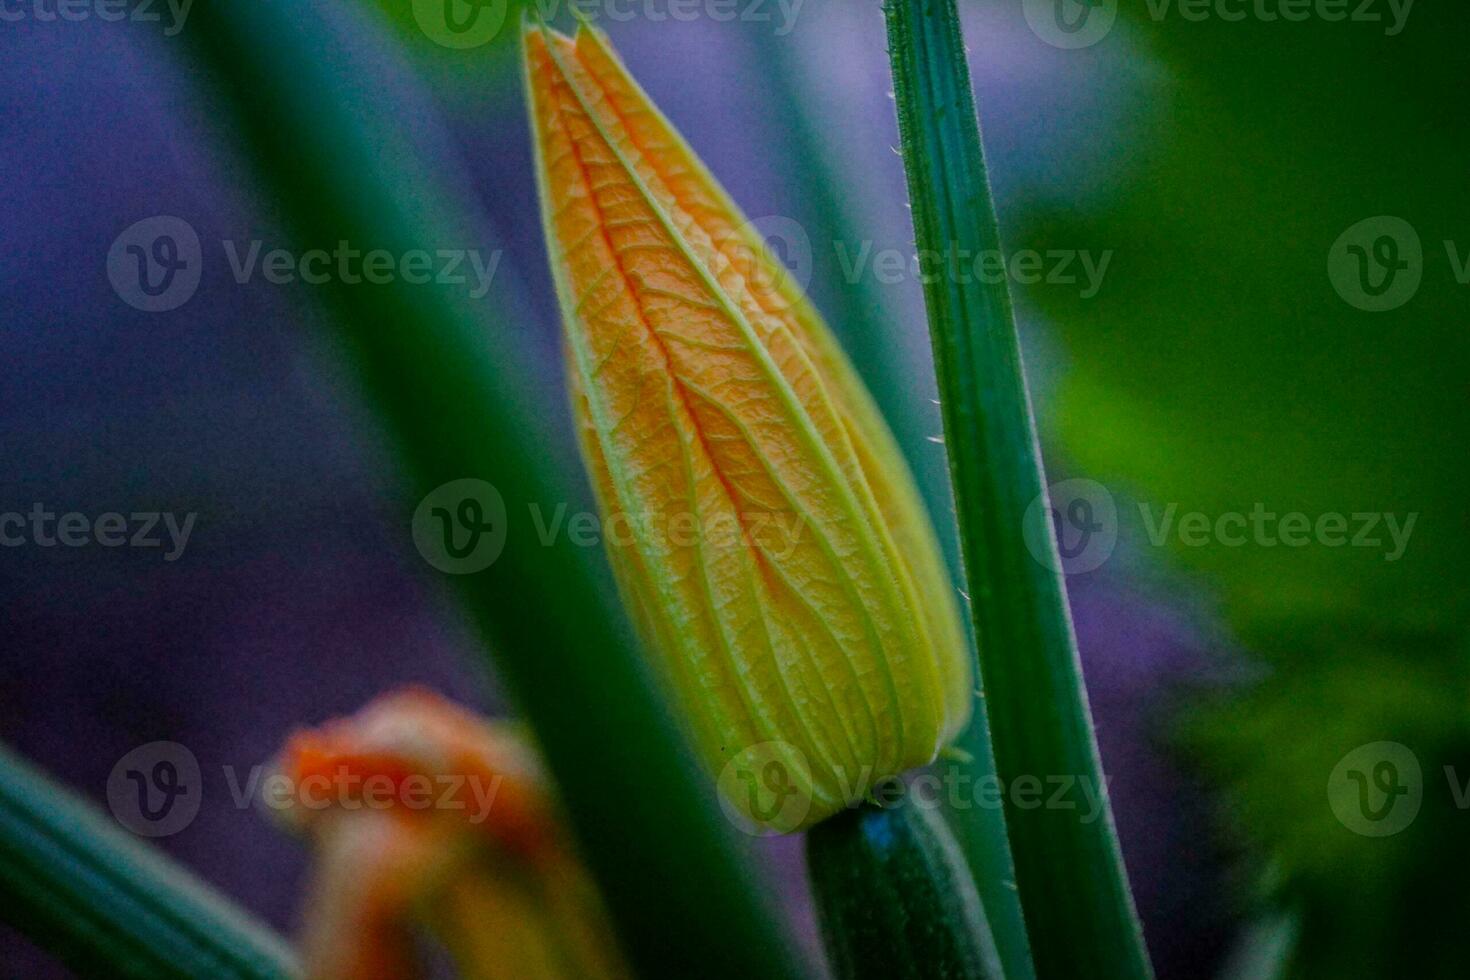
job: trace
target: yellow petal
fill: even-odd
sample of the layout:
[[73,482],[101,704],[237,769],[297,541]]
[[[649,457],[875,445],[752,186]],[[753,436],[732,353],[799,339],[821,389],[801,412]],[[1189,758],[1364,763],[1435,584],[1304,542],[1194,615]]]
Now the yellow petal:
[[527,32],[526,60],[547,236],[566,327],[570,384],[582,427],[583,449],[604,515],[614,567],[635,618],[658,655],[705,759],[715,772],[752,747],[773,742],[810,802],[793,827],[808,825],[862,796],[877,780],[929,762],[965,723],[972,701],[970,673],[953,595],[910,477],[872,402],[825,325],[770,257],[758,235],[593,30],[584,27],[573,40],[539,28]]

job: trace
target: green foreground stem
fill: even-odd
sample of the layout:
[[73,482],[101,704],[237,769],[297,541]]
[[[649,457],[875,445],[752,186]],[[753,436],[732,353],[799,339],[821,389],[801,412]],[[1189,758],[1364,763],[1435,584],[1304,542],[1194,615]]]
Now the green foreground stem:
[[[997,768],[1002,780],[1065,778],[1101,793],[1105,787],[1050,524],[1043,471],[1007,286],[944,274],[948,261],[924,286],[954,492]],[[897,109],[919,253],[940,256],[983,254],[1000,247],[955,0],[889,0],[885,5]],[[1039,977],[1145,978],[1151,975],[1110,812],[1090,822],[1081,818],[1087,808],[1019,807],[1008,793],[1006,812],[1020,895]],[[1028,511],[1042,520],[1049,553],[1033,557],[1023,540]]]
[[142,843],[9,750],[0,746],[0,910],[4,919],[84,976],[162,980],[209,977],[224,980],[284,980],[297,975],[293,955],[285,943],[262,924],[156,850]]
[[934,812],[920,808],[911,797],[888,809],[866,805],[841,813],[809,830],[807,840],[808,869],[831,967],[838,980],[999,980],[1005,975],[970,872],[946,822]]

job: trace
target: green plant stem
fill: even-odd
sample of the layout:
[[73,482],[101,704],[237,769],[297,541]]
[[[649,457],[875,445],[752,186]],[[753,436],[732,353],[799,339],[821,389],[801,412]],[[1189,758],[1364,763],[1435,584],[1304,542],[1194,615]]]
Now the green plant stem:
[[[523,325],[496,315],[493,297],[478,305],[457,289],[407,284],[396,277],[388,284],[334,282],[320,288],[333,338],[345,352],[363,396],[388,434],[406,484],[403,535],[408,538],[413,503],[449,480],[471,477],[494,483],[506,503],[508,530],[504,551],[487,569],[451,579],[520,714],[533,728],[587,862],[602,888],[627,954],[642,976],[789,977],[800,975],[783,930],[767,906],[712,796],[646,674],[598,551],[576,547],[564,534],[543,544],[531,514],[551,515],[586,492],[568,488],[547,450],[545,399],[563,397],[559,382],[530,386],[515,344]],[[376,110],[379,80],[314,9],[268,3],[200,1],[186,31],[199,64],[210,72],[263,190],[280,208],[288,235],[301,250],[340,242],[397,255],[464,244],[446,216],[446,191],[404,142],[398,122]],[[505,175],[499,192],[532,197],[530,172]]]
[[[964,558],[998,770],[1006,788],[1021,780],[1069,779],[1102,794],[1105,788],[1065,595],[1053,549],[1051,567],[1029,553],[1022,537],[1023,520],[1034,501],[1046,512],[1045,483],[1007,286],[946,274],[947,260],[924,285]],[[999,251],[1000,242],[954,0],[888,0],[885,7],[901,137],[919,253],[949,257]],[[1090,822],[1074,794],[1074,808],[1017,806],[1017,794],[1004,794],[1020,895],[1039,977],[1148,978],[1150,970],[1109,810]]]
[[834,975],[842,980],[998,980],[1005,975],[967,864],[945,821],[938,814],[919,807],[910,796],[892,807],[861,806],[841,813],[809,830],[807,838],[808,866],[824,940]]
[[133,837],[5,747],[0,747],[0,916],[59,957],[81,976],[149,980],[208,977],[223,980],[281,980],[297,975],[292,953],[280,938],[181,867]]

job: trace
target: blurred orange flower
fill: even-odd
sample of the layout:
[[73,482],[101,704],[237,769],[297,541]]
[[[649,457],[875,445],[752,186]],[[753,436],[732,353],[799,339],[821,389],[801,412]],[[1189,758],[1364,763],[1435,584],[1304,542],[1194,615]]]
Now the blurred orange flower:
[[403,980],[424,975],[421,941],[428,935],[448,949],[462,976],[479,980],[615,978],[627,977],[596,889],[575,855],[534,754],[511,724],[488,722],[428,691],[408,690],[381,697],[358,713],[291,736],[277,765],[287,791],[270,803],[289,825],[309,835],[317,853],[301,944],[306,973],[311,980]]

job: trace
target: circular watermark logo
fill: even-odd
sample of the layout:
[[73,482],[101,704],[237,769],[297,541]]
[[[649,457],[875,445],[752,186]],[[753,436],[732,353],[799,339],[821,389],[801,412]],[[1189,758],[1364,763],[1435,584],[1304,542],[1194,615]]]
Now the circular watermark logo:
[[1077,478],[1058,482],[1031,501],[1023,518],[1023,540],[1034,559],[1046,567],[1068,575],[1089,572],[1101,566],[1113,553],[1118,538],[1118,515],[1115,500],[1106,487],[1094,480]]
[[482,46],[497,37],[505,24],[507,12],[507,0],[412,0],[412,8],[415,21],[426,36],[439,45],[454,49],[468,49]]
[[1023,9],[1025,18],[1033,33],[1044,42],[1060,49],[1077,49],[1091,46],[1099,42],[1112,30],[1117,14],[1117,0],[1024,0]]
[[1416,230],[1404,219],[1386,214],[1358,221],[1339,236],[1329,251],[1327,265],[1329,279],[1340,298],[1356,308],[1371,312],[1388,311],[1402,306],[1416,294],[1422,278],[1423,266],[1422,244]]
[[178,833],[191,824],[197,815],[202,801],[202,776],[198,760],[186,746],[172,741],[156,741],[135,748],[122,757],[113,768],[107,781],[106,796],[109,808],[117,821],[132,833],[147,837],[163,837]]
[[412,521],[412,535],[417,550],[430,565],[448,574],[471,574],[485,569],[497,559],[505,546],[507,531],[506,507],[503,497],[492,484],[479,479],[465,478],[445,483],[426,495],[415,510]]
[[1328,780],[1327,793],[1329,805],[1337,819],[1352,832],[1369,837],[1385,837],[1397,834],[1409,826],[1420,811],[1423,794],[1423,780],[1419,761],[1411,750],[1397,742],[1380,741],[1362,745],[1347,753],[1335,766]]
[[147,312],[165,312],[181,306],[193,296],[200,282],[202,267],[202,252],[196,231],[185,221],[175,216],[159,215],[135,222],[118,235],[110,247],[106,262],[109,281],[119,297],[132,307]]
[[766,301],[779,309],[804,296],[813,276],[814,252],[809,235],[799,222],[783,215],[769,215],[751,220],[714,242],[716,247],[732,259],[737,270],[766,295]]
[[811,809],[810,788],[812,784],[810,769],[804,754],[799,748],[783,741],[767,741],[746,748],[731,758],[722,769],[718,779],[720,804],[728,819],[742,831],[753,836],[761,836],[788,833],[800,827]]

